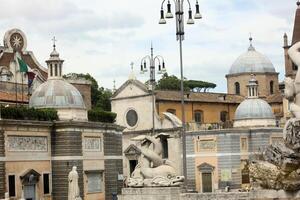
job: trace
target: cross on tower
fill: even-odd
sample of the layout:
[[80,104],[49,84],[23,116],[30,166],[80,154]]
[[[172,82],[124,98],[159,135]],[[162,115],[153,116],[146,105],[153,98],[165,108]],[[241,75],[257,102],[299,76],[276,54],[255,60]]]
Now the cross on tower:
[[55,37],[55,35],[52,40],[53,42],[53,46],[55,50],[56,45],[55,42],[57,41]]
[[252,44],[252,39],[253,41],[252,34],[250,31],[249,36],[250,36],[249,39],[251,46]]

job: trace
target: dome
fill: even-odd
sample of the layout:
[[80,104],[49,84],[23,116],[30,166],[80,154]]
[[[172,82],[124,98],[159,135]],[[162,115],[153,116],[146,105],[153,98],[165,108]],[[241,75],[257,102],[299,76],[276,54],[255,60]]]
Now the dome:
[[261,99],[255,98],[251,99],[251,98],[243,101],[238,107],[235,113],[235,120],[239,120],[256,119],[275,119],[274,115],[273,114],[271,106],[265,101]]
[[270,60],[267,57],[260,53],[256,51],[252,44],[251,44],[247,52],[238,57],[237,59],[232,65],[230,69],[229,74],[248,73],[258,73],[263,72],[261,73],[269,72],[274,73],[276,72],[274,67]]
[[70,108],[85,109],[85,105],[82,97],[80,93],[74,86],[67,82],[63,79],[48,79],[45,83],[41,84],[33,93],[30,99],[29,104],[30,107],[41,108]]

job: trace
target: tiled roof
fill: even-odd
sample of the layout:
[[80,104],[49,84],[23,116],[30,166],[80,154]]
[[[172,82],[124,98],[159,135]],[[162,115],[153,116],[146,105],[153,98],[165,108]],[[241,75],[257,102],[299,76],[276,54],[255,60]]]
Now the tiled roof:
[[[201,102],[220,103],[230,103],[237,104],[241,103],[244,99],[244,97],[237,95],[221,93],[215,93],[203,92],[197,93],[192,92],[188,93],[185,93],[185,101],[197,102]],[[180,91],[163,91],[157,90],[159,91],[155,91],[157,101],[180,101],[181,99]]]

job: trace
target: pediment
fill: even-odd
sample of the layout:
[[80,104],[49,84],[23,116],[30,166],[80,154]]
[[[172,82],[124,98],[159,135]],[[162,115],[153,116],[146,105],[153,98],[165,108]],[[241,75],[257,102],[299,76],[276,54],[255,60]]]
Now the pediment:
[[34,169],[30,169],[28,170],[21,175],[20,178],[23,184],[35,184],[39,181],[39,177],[42,175],[40,174],[36,171]]
[[132,144],[128,146],[128,147],[124,152],[125,155],[140,155],[141,153],[141,151],[136,145]]
[[113,99],[123,98],[130,97],[141,96],[150,94],[149,93],[147,87],[141,82],[137,80],[127,80],[114,94],[112,98]]
[[200,171],[210,171],[210,172],[214,170],[215,167],[205,162],[206,163],[203,163],[197,167]]

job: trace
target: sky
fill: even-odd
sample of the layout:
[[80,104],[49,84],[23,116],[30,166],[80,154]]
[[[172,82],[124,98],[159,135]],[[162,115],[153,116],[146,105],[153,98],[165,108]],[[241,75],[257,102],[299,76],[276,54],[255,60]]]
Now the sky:
[[[1,9],[0,14],[0,38],[4,36],[6,31],[13,28],[20,28],[27,36],[27,50],[33,51],[38,61],[44,66],[52,50],[52,39],[54,35],[57,39],[57,49],[61,58],[65,60],[63,69],[64,73],[88,73],[95,77],[100,86],[111,89],[115,79],[117,89],[127,80],[131,70],[130,62],[134,62],[134,71],[138,80],[145,81],[149,79],[149,73],[145,74],[139,73],[141,59],[145,56],[150,54],[150,47],[152,42],[154,50],[154,55],[160,55],[164,58],[168,74],[180,77],[179,54],[179,44],[176,40],[175,29],[175,19],[168,19],[165,25],[158,24],[160,14],[161,0],[117,0],[113,1],[95,0],[0,0]],[[256,50],[267,56],[280,74],[278,79],[283,80],[284,76],[283,35],[286,31],[290,41],[292,36],[294,18],[296,9],[296,0],[199,0],[200,10],[203,17],[201,20],[196,20],[194,25],[185,25],[185,39],[183,43],[183,56],[184,76],[189,79],[206,81],[218,84],[212,92],[226,92],[226,81],[225,76],[228,72],[232,64],[238,56],[246,51],[249,45],[249,33],[251,33]],[[195,0],[190,0],[194,10]],[[185,11],[188,11],[187,3],[185,0]],[[159,74],[156,78],[160,78]]]

